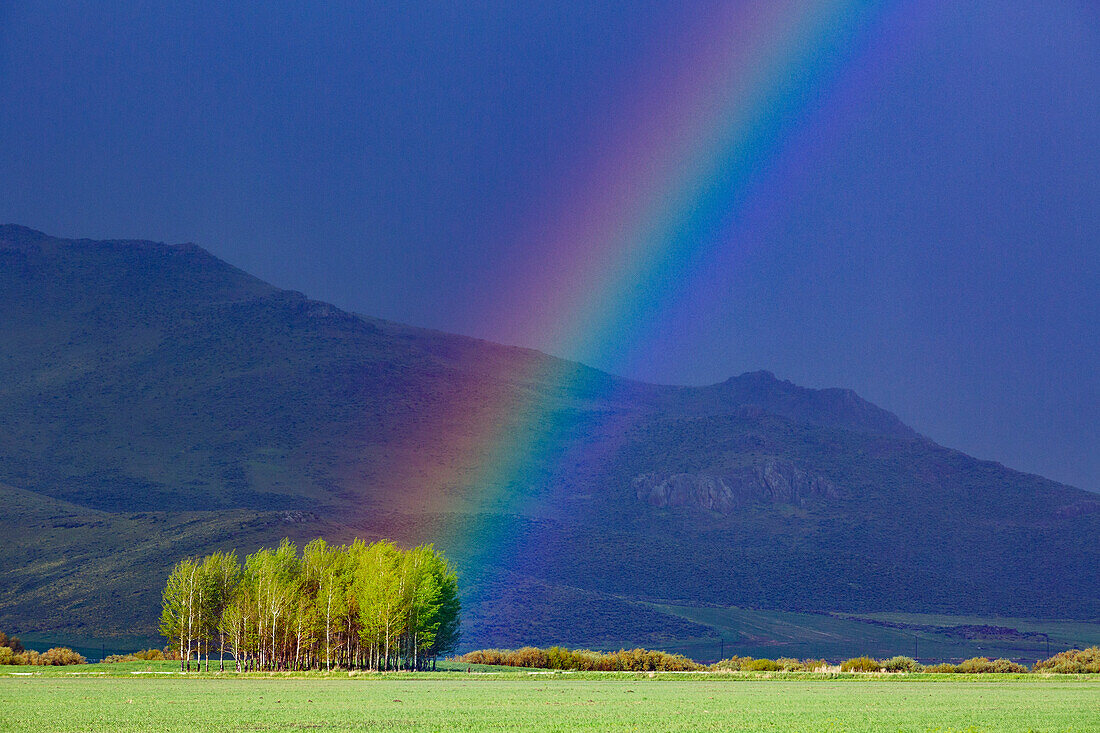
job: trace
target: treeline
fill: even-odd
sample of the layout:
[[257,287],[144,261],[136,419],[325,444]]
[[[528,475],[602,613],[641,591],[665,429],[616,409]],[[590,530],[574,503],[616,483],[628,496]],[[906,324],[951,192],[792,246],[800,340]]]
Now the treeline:
[[192,659],[205,658],[208,671],[212,645],[217,652],[221,670],[228,655],[238,671],[350,668],[389,669],[424,669],[454,649],[459,637],[459,601],[456,575],[443,556],[430,545],[403,550],[388,542],[365,543],[358,539],[348,546],[330,546],[321,538],[307,544],[300,555],[295,545],[285,538],[277,549],[262,549],[246,557],[242,566],[234,552],[182,560],[173,568],[164,590],[160,630],[181,660],[181,669],[190,670]]
[[[571,650],[556,646],[546,649],[527,647],[515,650],[489,649],[473,651],[456,658],[461,663],[494,665],[571,671],[689,671],[708,672],[731,671],[762,672],[872,672],[895,673],[1026,673],[1030,670],[1024,665],[1005,659],[992,660],[985,657],[976,657],[957,664],[943,663],[924,665],[910,657],[900,656],[879,660],[866,656],[851,658],[835,665],[823,659],[806,659],[784,658],[774,659],[734,656],[709,665],[701,664],[681,655],[643,649],[623,650],[608,653],[588,650]],[[1100,646],[1082,650],[1069,650],[1035,663],[1031,671],[1051,673],[1100,673]]]
[[25,648],[17,637],[10,637],[0,630],[0,665],[22,665],[61,666],[81,664],[85,664],[86,660],[83,656],[69,648],[59,647],[52,648],[43,653]]

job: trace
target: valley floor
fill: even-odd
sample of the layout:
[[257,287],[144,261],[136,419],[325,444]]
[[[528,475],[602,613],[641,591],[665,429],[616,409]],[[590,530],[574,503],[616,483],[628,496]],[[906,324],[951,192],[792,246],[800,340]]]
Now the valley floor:
[[182,678],[169,663],[147,665],[92,665],[27,672],[27,668],[0,668],[0,730],[57,731],[338,730],[342,731],[503,730],[572,731],[576,730],[869,731],[1100,731],[1100,678],[992,675],[939,677],[931,675],[829,678],[800,676],[700,675],[587,675],[532,673],[526,670],[466,670],[415,675],[247,675],[194,675]]

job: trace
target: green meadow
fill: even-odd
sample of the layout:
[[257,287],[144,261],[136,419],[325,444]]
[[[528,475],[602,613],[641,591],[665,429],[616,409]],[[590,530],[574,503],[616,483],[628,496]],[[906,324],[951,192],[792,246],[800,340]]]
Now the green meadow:
[[1002,675],[959,676],[750,674],[549,673],[527,670],[472,667],[434,673],[374,674],[179,674],[174,663],[129,663],[38,669],[9,668],[0,674],[0,730],[34,731],[358,730],[371,731],[493,730],[832,731],[939,731],[1100,731],[1100,679],[1074,676]]

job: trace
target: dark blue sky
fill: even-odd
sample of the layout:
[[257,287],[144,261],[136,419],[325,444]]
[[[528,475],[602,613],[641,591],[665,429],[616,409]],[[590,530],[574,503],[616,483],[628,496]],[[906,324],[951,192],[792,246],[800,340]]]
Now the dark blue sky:
[[[685,50],[676,29],[713,11],[716,3],[597,2],[345,3],[47,3],[0,3],[0,219],[64,236],[193,241],[262,278],[358,312],[498,340],[518,340],[499,297],[544,257],[522,228],[598,154],[623,111],[646,93],[646,83]],[[714,245],[629,346],[630,360],[614,360],[615,349],[561,355],[645,380],[696,384],[763,367],[805,386],[849,386],[943,444],[1088,488],[1100,490],[1100,9],[1084,0],[961,2],[895,2],[882,27],[871,30],[862,61],[834,79],[809,117],[780,147],[780,154],[728,247]],[[551,349],[535,333],[520,345]]]

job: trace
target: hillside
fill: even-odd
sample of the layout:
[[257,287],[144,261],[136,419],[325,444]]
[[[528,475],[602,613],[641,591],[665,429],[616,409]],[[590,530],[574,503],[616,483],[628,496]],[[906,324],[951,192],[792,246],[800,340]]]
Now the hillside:
[[466,590],[466,640],[471,645],[567,642],[600,645],[708,638],[715,631],[665,608],[733,606],[790,611],[947,613],[1090,619],[1100,615],[1100,503],[1092,494],[940,447],[847,389],[809,390],[756,371],[702,389],[639,384],[535,352],[358,316],[261,282],[193,245],[61,240],[17,226],[0,227],[0,500],[0,629],[101,635],[154,633],[159,591],[168,566],[181,555],[232,546],[246,552],[284,536],[436,541],[458,562]]

